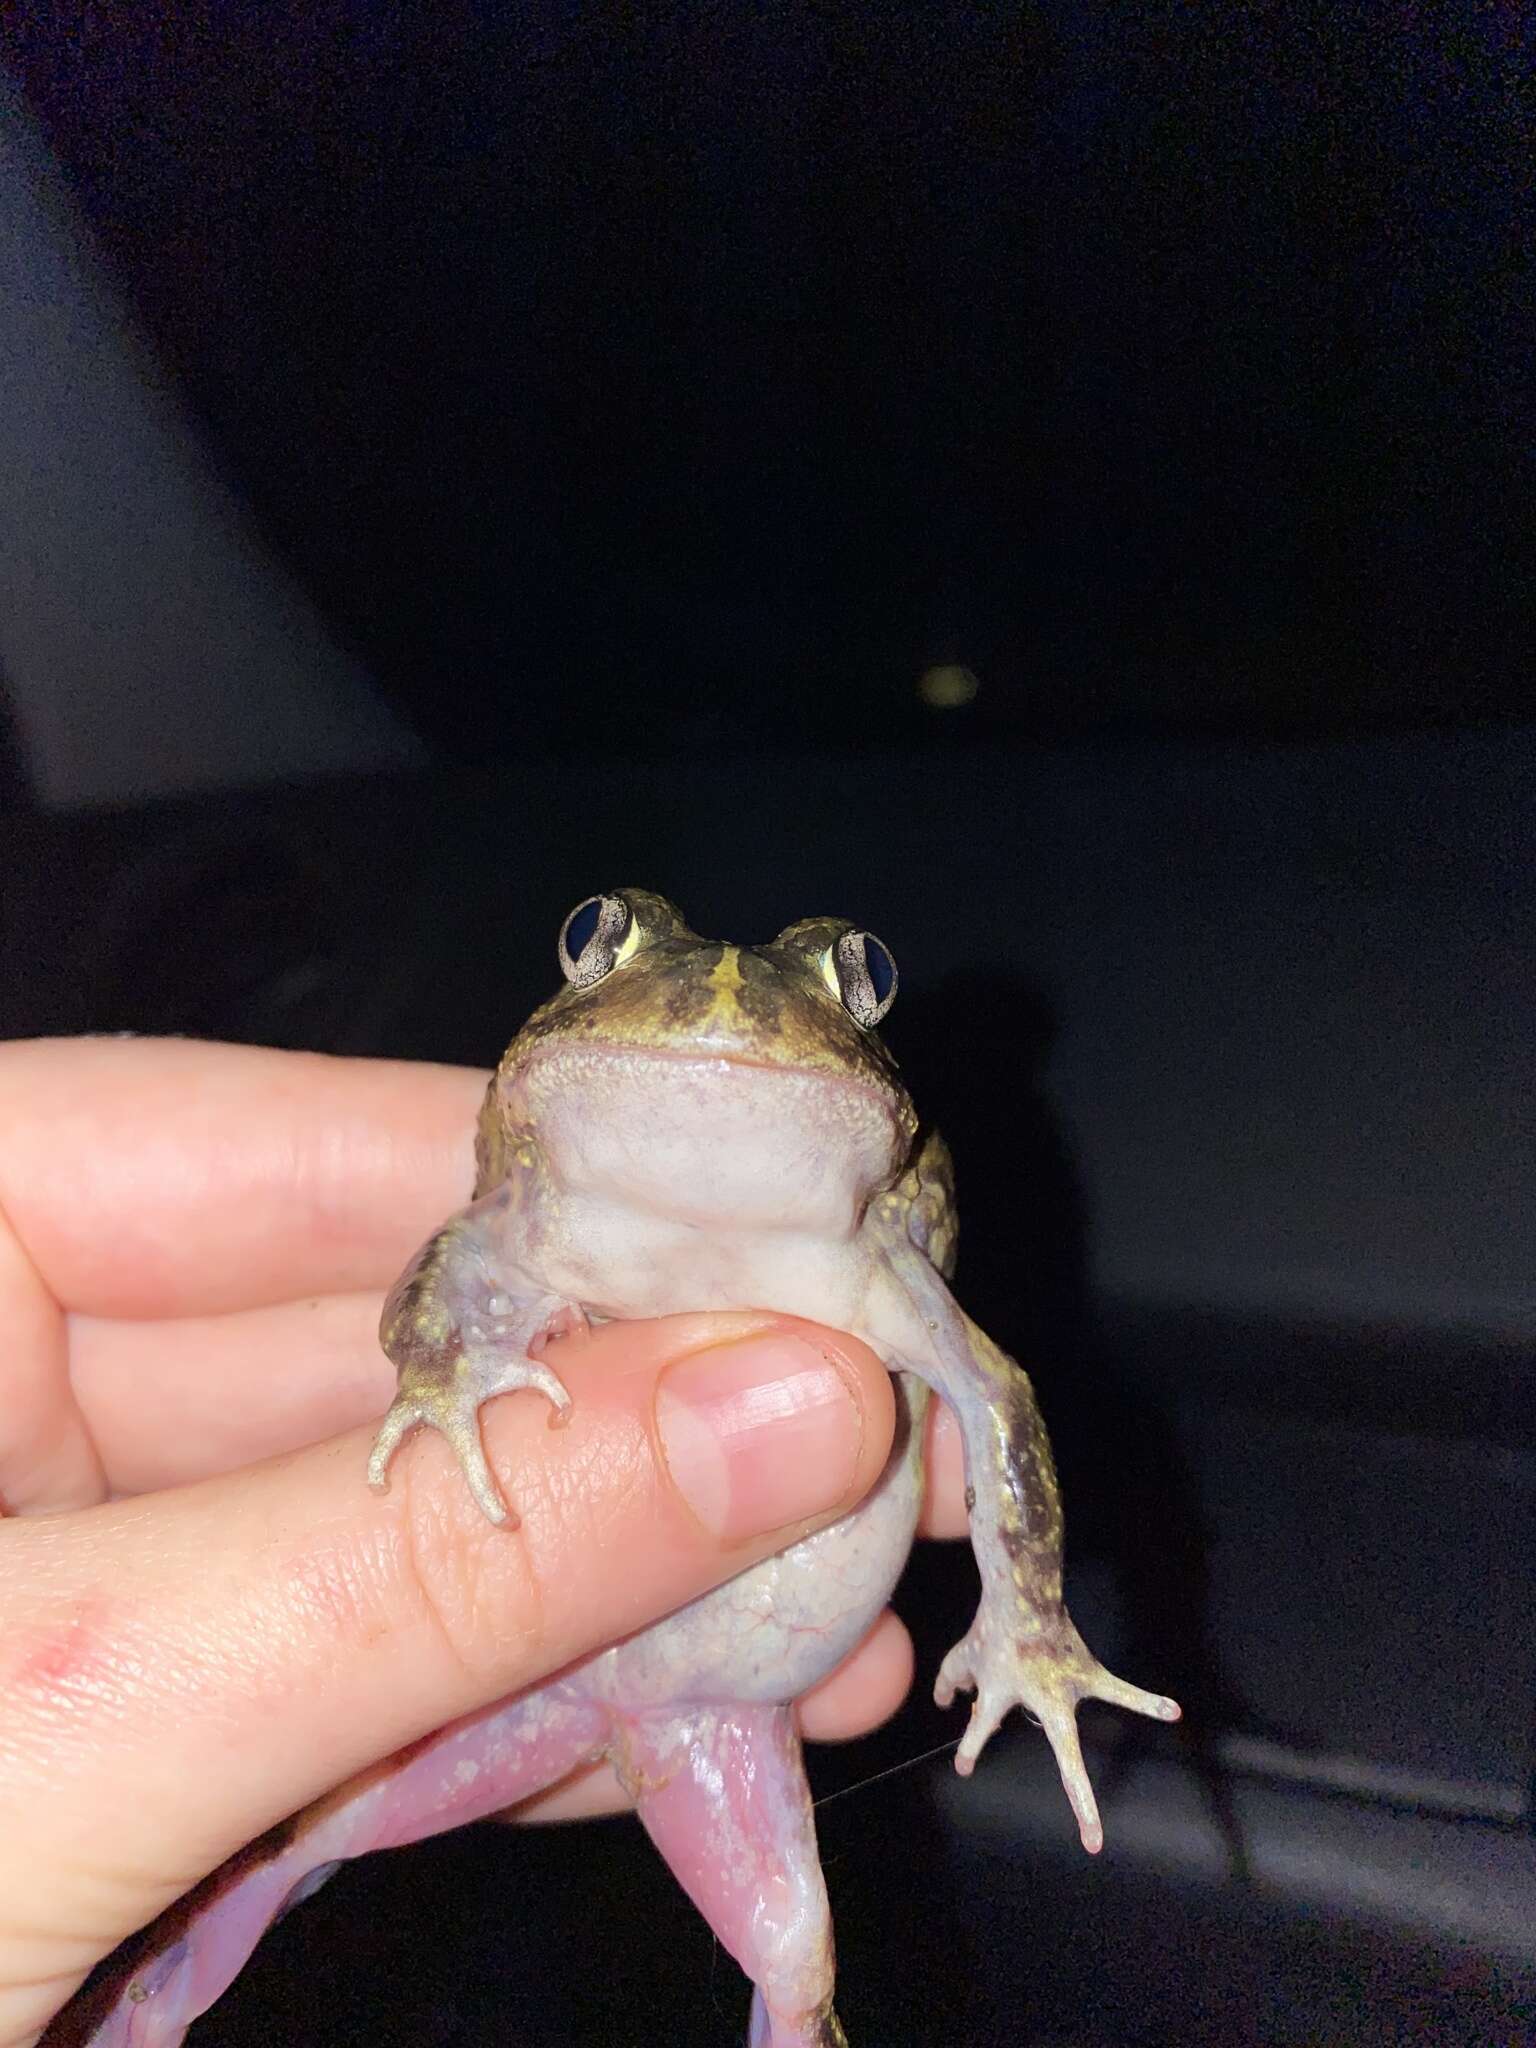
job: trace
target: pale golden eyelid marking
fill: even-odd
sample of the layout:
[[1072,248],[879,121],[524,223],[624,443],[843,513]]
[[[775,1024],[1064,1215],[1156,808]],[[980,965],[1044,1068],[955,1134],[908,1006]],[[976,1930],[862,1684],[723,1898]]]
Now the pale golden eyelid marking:
[[726,943],[722,948],[721,958],[709,972],[708,980],[712,993],[710,1017],[718,1015],[723,1023],[737,1024],[741,1015],[738,994],[745,986],[745,978],[741,969],[739,947]]
[[723,948],[721,959],[711,971],[711,981],[718,991],[733,994],[745,985],[740,963],[740,947],[727,943]]
[[627,963],[640,948],[642,941],[642,934],[639,920],[632,915],[624,935],[614,954],[614,966],[619,967]]

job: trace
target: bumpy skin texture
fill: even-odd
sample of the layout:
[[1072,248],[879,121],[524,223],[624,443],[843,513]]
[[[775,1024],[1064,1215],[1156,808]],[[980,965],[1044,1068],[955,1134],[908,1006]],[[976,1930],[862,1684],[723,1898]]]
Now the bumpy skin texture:
[[422,1423],[445,1433],[484,1512],[515,1527],[515,1516],[482,1451],[477,1409],[497,1393],[532,1387],[563,1413],[569,1396],[538,1353],[543,1337],[576,1319],[760,1306],[852,1330],[896,1373],[905,1422],[883,1480],[857,1511],[543,1688],[458,1726],[277,1830],[191,1896],[153,1934],[127,1988],[108,1988],[57,2037],[109,2048],[169,2048],[235,1976],[266,1924],[348,1857],[454,1826],[528,1796],[599,1756],[609,1756],[668,1863],[754,1984],[750,2048],[832,2048],[846,2039],[833,2009],[833,1939],[791,1701],[836,1667],[880,1614],[910,1550],[922,1489],[922,1421],[931,1389],[952,1404],[962,1432],[981,1598],[973,1626],[943,1661],[936,1696],[977,1695],[956,1765],[965,1774],[1013,1705],[1033,1713],[1051,1741],[1086,1849],[1103,1839],[1076,1732],[1076,1704],[1092,1696],[1168,1721],[1178,1707],[1106,1673],[1083,1645],[1062,1603],[1062,1515],[1047,1436],[1026,1374],[965,1316],[948,1289],[957,1237],[949,1154],[936,1133],[924,1134],[894,1065],[838,970],[844,921],[808,919],[759,949],[701,941],[666,899],[631,889],[604,899],[603,924],[564,987],[514,1038],[488,1090],[479,1124],[475,1199],[420,1251],[386,1303],[380,1334],[401,1381],[369,1468],[378,1485],[401,1438]]

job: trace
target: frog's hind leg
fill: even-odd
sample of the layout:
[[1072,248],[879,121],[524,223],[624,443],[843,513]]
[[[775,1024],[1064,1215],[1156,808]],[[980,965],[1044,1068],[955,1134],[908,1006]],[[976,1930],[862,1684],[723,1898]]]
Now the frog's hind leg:
[[320,1886],[341,1862],[378,1848],[395,1847],[489,1815],[554,1783],[607,1748],[610,1724],[606,1709],[596,1706],[572,1685],[557,1685],[466,1719],[373,1770],[274,1830],[219,1870],[149,1928],[129,1961],[67,2006],[44,2035],[45,2048],[177,2048],[188,2028],[232,1983],[267,1927]]
[[797,1729],[787,1705],[712,1706],[617,1720],[612,1754],[648,1832],[722,1943],[755,1983],[749,2048],[846,2048],[846,2038],[832,2008],[834,1961],[830,1915]]

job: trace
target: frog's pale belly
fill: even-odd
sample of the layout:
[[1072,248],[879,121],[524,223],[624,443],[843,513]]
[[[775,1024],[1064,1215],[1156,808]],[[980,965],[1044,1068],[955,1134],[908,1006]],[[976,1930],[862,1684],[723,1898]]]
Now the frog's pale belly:
[[911,1548],[921,1498],[923,1423],[929,1392],[921,1383],[901,1374],[897,1391],[905,1419],[891,1464],[876,1489],[851,1515],[754,1567],[650,1629],[601,1654],[583,1672],[594,1695],[621,1711],[633,1712],[676,1702],[789,1701],[816,1683],[846,1657],[878,1618],[896,1584]]
[[[927,1387],[903,1374],[898,1381],[906,1423],[886,1475],[868,1499],[845,1519],[761,1563],[641,1635],[603,1653],[587,1669],[596,1694],[618,1708],[634,1710],[675,1701],[790,1700],[818,1681],[850,1652],[882,1612],[910,1551],[920,1502],[922,1433]],[[602,1195],[561,1191],[553,1229],[541,1220],[522,1241],[515,1222],[507,1253],[542,1285],[601,1314],[629,1318],[748,1305],[855,1330],[862,1325],[869,1259],[856,1236],[831,1237],[797,1228],[715,1227],[706,1232],[674,1216]]]
[[772,1229],[732,1227],[728,1221],[706,1231],[664,1212],[642,1210],[604,1195],[561,1192],[557,1215],[540,1223],[535,1241],[514,1223],[507,1257],[539,1286],[605,1316],[629,1319],[713,1309],[757,1308],[801,1316],[835,1328],[858,1328],[869,1271],[868,1257],[853,1235],[832,1236],[790,1227]]

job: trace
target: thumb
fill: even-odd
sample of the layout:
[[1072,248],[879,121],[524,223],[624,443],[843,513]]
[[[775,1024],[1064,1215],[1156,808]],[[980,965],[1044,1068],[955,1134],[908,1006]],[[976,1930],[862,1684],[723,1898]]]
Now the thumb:
[[547,1405],[529,1397],[492,1402],[482,1414],[489,1457],[522,1521],[510,1534],[479,1514],[442,1440],[426,1431],[396,1455],[393,1490],[381,1498],[364,1484],[369,1431],[182,1489],[0,1529],[0,1691],[8,1703],[0,1749],[0,1901],[20,1901],[0,1927],[0,2039],[8,2039],[5,1986],[48,1985],[47,2014],[91,1963],[262,1830],[386,1755],[646,1624],[847,1510],[876,1479],[889,1453],[894,1407],[887,1370],[857,1341],[781,1317],[735,1313],[606,1325],[560,1344],[557,1364],[575,1402],[568,1428],[549,1429]]

